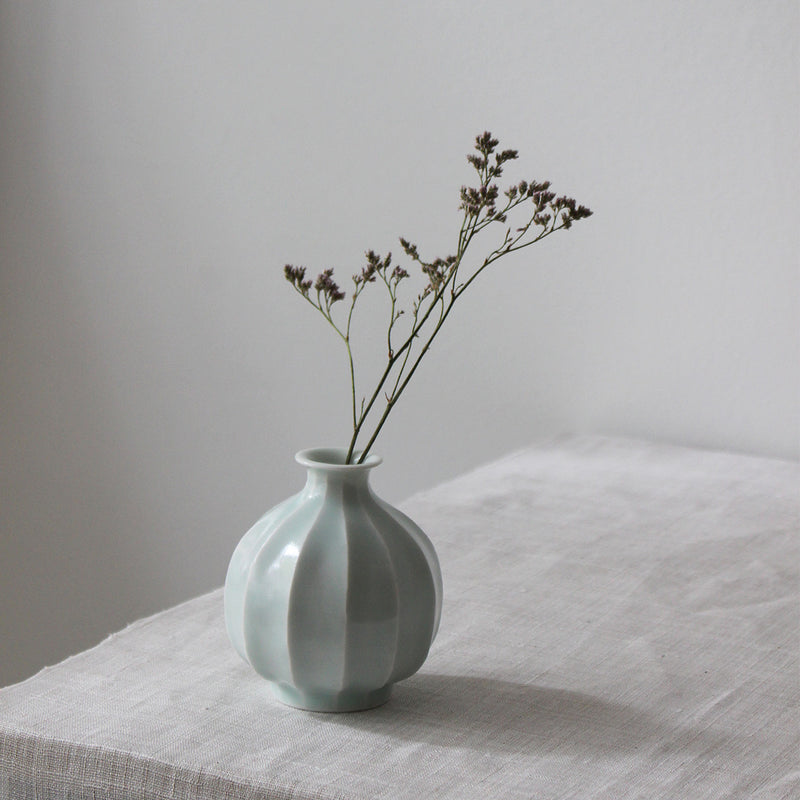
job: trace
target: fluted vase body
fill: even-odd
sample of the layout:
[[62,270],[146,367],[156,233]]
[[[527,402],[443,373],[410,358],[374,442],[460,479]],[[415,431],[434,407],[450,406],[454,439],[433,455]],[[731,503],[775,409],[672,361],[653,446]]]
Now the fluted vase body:
[[293,706],[318,711],[352,711],[378,706],[389,699],[392,684],[415,673],[425,660],[438,628],[441,611],[442,581],[438,560],[431,541],[413,521],[375,495],[369,485],[369,471],[380,463],[378,456],[368,456],[363,464],[345,464],[345,450],[322,448],[299,452],[295,459],[307,469],[307,483],[301,492],[272,509],[247,532],[232,555],[225,582],[225,618],[228,634],[236,650],[270,685],[278,699]]

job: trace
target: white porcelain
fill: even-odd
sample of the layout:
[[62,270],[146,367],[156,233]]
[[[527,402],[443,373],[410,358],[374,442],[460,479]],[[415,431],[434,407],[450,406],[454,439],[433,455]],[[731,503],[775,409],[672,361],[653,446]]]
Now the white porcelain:
[[278,699],[295,707],[318,711],[352,711],[376,706],[388,701],[392,684],[415,673],[424,661],[437,631],[441,614],[442,580],[437,556],[429,539],[411,519],[377,497],[369,486],[369,472],[382,461],[371,454],[362,465],[346,465],[344,449],[322,448],[299,452],[295,459],[308,470],[304,490],[272,509],[245,534],[231,558],[225,585],[225,620],[229,636],[238,653],[269,682]]

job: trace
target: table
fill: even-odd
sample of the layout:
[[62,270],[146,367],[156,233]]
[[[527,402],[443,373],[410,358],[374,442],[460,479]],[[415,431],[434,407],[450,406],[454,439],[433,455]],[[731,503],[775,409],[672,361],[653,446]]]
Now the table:
[[340,715],[303,712],[280,705],[226,641],[220,589],[133,625],[97,646],[0,693],[0,798],[183,798],[307,800],[314,798],[434,798],[483,799],[638,798],[800,798],[799,626],[800,465],[794,463],[613,438],[569,436],[530,447],[412,498],[401,507],[426,530],[438,549],[446,585],[442,625],[427,662],[417,675],[397,685],[390,703],[374,711]]

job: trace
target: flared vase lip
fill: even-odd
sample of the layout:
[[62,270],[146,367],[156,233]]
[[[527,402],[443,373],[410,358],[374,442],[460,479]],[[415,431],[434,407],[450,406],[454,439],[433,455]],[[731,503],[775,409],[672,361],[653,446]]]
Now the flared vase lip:
[[[308,468],[322,469],[333,471],[363,471],[374,468],[382,463],[382,457],[370,453],[362,463],[345,463],[348,449],[340,447],[316,447],[302,450],[296,453],[295,460],[300,464]],[[358,457],[361,451],[355,451],[354,458]]]

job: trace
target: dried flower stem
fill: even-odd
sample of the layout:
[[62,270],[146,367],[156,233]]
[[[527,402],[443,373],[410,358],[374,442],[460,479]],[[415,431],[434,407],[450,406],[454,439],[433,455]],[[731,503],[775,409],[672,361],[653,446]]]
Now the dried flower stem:
[[[471,154],[466,157],[481,179],[478,188],[461,187],[461,207],[464,211],[455,254],[428,262],[420,257],[417,246],[401,237],[400,242],[407,256],[418,264],[427,282],[412,304],[410,331],[398,349],[393,347],[393,330],[405,310],[398,308],[398,285],[410,275],[404,268],[397,266],[390,272],[392,253],[381,259],[373,250],[366,253],[367,265],[353,277],[354,287],[344,329],[336,324],[331,311],[333,304],[346,296],[334,281],[332,269],[325,270],[313,281],[305,278],[306,268],[285,265],[285,277],[304,298],[321,313],[342,339],[346,347],[350,371],[353,431],[345,463],[352,463],[358,439],[379,397],[384,396],[386,404],[366,444],[359,453],[358,464],[364,461],[388,417],[444,323],[456,301],[486,267],[506,255],[534,244],[559,230],[570,228],[573,222],[590,216],[592,212],[569,197],[557,197],[549,190],[550,182],[521,182],[506,189],[504,206],[497,208],[498,188],[494,180],[503,173],[503,163],[518,158],[515,150],[496,151],[498,141],[487,132],[476,138],[475,149],[479,155]],[[390,310],[386,339],[387,363],[369,399],[364,396],[358,406],[354,360],[351,345],[351,327],[356,301],[368,283],[375,282],[379,277],[389,294]],[[458,275],[468,249],[478,235],[490,225],[507,223],[507,215],[525,203],[532,204],[527,222],[513,231],[507,226],[502,242],[489,253],[463,282],[458,283]],[[423,343],[412,359],[412,351],[418,340]],[[392,378],[391,390],[384,389]],[[432,316],[438,307],[438,318]]]

